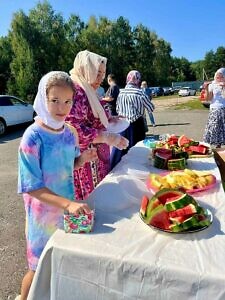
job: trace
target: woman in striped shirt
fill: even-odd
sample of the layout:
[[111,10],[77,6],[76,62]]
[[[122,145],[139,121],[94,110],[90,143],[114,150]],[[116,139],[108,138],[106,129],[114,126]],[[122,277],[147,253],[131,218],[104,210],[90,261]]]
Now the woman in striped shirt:
[[117,99],[117,106],[116,108],[118,115],[127,118],[130,123],[130,125],[121,135],[125,137],[129,140],[129,147],[125,150],[113,149],[111,160],[111,167],[114,167],[120,160],[123,155],[127,153],[128,149],[135,145],[138,142],[145,139],[146,136],[145,131],[144,115],[145,109],[149,112],[153,112],[154,108],[153,104],[149,100],[148,96],[144,93],[140,87],[141,83],[141,73],[135,70],[133,70],[128,73],[126,81],[126,85],[124,89],[121,89]]

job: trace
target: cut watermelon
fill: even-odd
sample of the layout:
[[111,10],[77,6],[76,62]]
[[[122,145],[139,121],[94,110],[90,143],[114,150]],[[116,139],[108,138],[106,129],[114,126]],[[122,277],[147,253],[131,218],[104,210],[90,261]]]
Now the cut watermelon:
[[174,232],[178,232],[187,230],[196,226],[200,223],[199,222],[196,216],[194,215],[192,216],[191,217],[187,219],[183,222],[179,224],[174,224],[170,226],[170,230]]
[[153,148],[152,154],[154,159],[156,153],[158,153],[161,157],[169,159],[170,158],[172,158],[172,149],[159,148],[155,148],[154,150]]
[[191,215],[182,215],[184,216],[174,217],[175,218],[169,217],[170,221],[174,224],[181,224],[182,223],[187,219],[191,217]]
[[158,228],[165,229],[163,230],[168,230],[170,228],[171,224],[168,217],[168,212],[165,211],[163,207],[161,210],[162,211],[159,211],[151,217],[149,224]]
[[182,193],[182,195],[178,197],[174,198],[171,198],[166,201],[165,206],[166,210],[170,212],[173,211],[175,211],[184,207],[190,204],[195,204],[193,205],[197,206],[197,204],[195,200],[189,195],[185,193]]
[[191,215],[192,215],[197,212],[196,206],[192,204],[190,204],[183,207],[184,208],[177,209],[173,211],[169,212],[169,217],[173,218],[182,216]]
[[145,194],[142,198],[140,212],[142,215],[142,216],[146,216],[146,212],[148,204],[149,204],[149,200],[147,196]]
[[181,135],[178,139],[178,146],[183,147],[188,147],[189,145],[189,144],[194,140],[190,139],[184,135]]
[[170,200],[168,199],[172,199],[181,197],[184,193],[181,191],[179,191],[175,189],[163,189],[159,191],[155,194],[155,197],[159,199],[160,203],[161,202],[164,206],[166,202]]
[[164,230],[175,232],[180,232],[192,229],[201,228],[210,225],[211,221],[208,219],[204,209],[198,205],[193,197],[181,191],[174,189],[163,189],[158,192],[149,200],[147,196],[143,196],[140,210],[142,219],[146,224],[151,225],[157,228]]
[[207,147],[203,145],[198,145],[200,146],[189,146],[189,149],[193,152],[201,154],[206,154],[208,150],[208,147]]

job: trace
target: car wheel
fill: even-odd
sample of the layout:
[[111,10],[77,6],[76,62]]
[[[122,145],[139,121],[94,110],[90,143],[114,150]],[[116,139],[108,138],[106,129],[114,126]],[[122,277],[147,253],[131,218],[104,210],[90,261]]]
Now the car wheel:
[[0,135],[3,135],[6,131],[6,124],[4,120],[2,119],[0,119]]

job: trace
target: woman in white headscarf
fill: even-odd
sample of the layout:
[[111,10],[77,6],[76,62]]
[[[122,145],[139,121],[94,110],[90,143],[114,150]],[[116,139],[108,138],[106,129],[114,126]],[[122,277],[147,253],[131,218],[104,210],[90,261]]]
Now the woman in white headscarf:
[[216,71],[214,77],[214,81],[205,83],[205,95],[206,99],[211,101],[210,105],[210,109],[208,119],[206,126],[204,135],[203,140],[211,145],[215,145],[218,148],[225,144],[225,68],[221,68]]
[[89,51],[85,50],[79,52],[75,58],[73,68],[70,72],[70,74],[75,86],[74,103],[67,120],[71,125],[75,127],[78,133],[81,152],[90,147],[97,148],[98,160],[94,162],[88,163],[78,170],[74,170],[74,182],[76,189],[76,199],[81,200],[86,199],[100,181],[107,175],[110,170],[110,146],[114,146],[120,149],[126,148],[128,144],[126,139],[118,134],[110,133],[106,131],[108,124],[108,117],[101,103],[98,98],[96,90],[102,82],[105,76],[107,59],[104,57]]

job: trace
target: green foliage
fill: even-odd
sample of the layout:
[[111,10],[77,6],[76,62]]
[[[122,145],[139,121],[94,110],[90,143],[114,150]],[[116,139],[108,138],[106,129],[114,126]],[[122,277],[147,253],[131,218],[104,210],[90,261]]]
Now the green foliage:
[[0,38],[0,93],[10,93],[32,101],[35,96],[39,79],[46,73],[52,70],[63,70],[68,72],[72,67],[75,56],[79,51],[87,49],[107,57],[107,73],[114,73],[120,86],[124,86],[127,73],[132,69],[140,70],[143,79],[151,86],[161,85],[170,86],[171,82],[182,81],[192,81],[196,79],[202,79],[202,70],[204,69],[208,76],[213,77],[216,69],[225,65],[225,47],[219,47],[216,52],[209,51],[203,60],[193,63],[189,62],[186,58],[177,58],[171,56],[172,49],[170,44],[162,39],[158,38],[157,34],[141,24],[133,28],[130,25],[128,20],[121,16],[116,20],[111,21],[105,17],[96,18],[95,16],[90,17],[86,25],[78,16],[71,14],[66,22],[60,14],[55,12],[47,0],[39,3],[26,15],[21,9],[14,15],[8,36]]

